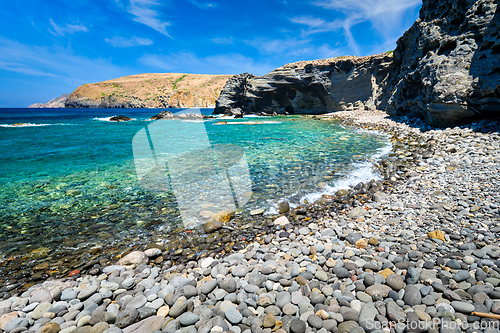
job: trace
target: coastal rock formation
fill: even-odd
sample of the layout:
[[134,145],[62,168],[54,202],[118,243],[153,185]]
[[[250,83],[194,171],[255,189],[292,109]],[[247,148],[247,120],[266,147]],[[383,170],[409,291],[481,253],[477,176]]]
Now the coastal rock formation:
[[152,120],[169,120],[173,119],[194,120],[198,120],[212,118],[216,118],[212,116],[206,116],[200,113],[179,113],[175,114],[169,111],[161,111],[159,114],[150,118]]
[[69,96],[69,94],[65,94],[53,99],[46,103],[36,103],[29,106],[27,107],[30,108],[65,108],[64,104],[66,100]]
[[128,117],[123,115],[118,115],[120,116],[114,116],[110,118],[110,121],[118,122],[131,121],[132,119]]
[[414,24],[398,41],[393,57],[388,54],[360,58],[344,57],[288,64],[260,77],[249,74],[242,74],[228,80],[217,102],[214,114],[316,114],[337,111],[359,109],[380,109],[392,114],[401,114],[420,117],[430,124],[442,126],[470,121],[480,118],[494,118],[499,116],[500,104],[500,6],[497,1],[485,0],[424,0],[419,19]]
[[333,111],[359,109],[359,108],[374,109],[378,106],[377,102],[382,91],[380,86],[387,78],[392,58],[389,53],[366,57],[342,57],[311,61],[306,61],[288,64],[260,77],[245,73],[234,77],[228,80],[216,103],[215,114],[239,115],[243,113],[248,114],[320,114]]
[[82,85],[69,95],[65,103],[65,108],[189,108],[194,107],[209,108],[213,107],[225,83],[232,76],[228,75],[210,75],[166,73],[162,74],[144,74],[129,76],[102,82]]
[[250,88],[250,81],[258,76],[248,73],[244,73],[234,76],[227,81],[219,97],[216,102],[216,109],[218,114],[231,114],[240,116],[242,114],[241,109],[245,102],[247,92]]
[[385,96],[388,100],[387,111],[393,114],[397,113],[421,117],[428,123],[436,125],[444,125],[463,122],[470,119],[498,117],[500,108],[500,6],[497,1],[483,0],[424,0],[419,19],[414,24],[398,41],[394,56],[394,62],[391,68],[391,81],[385,89]]

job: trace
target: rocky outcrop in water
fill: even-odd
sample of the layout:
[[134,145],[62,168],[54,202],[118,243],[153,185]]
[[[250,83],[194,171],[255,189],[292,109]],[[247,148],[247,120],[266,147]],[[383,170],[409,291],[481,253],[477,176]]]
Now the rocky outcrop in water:
[[293,63],[286,65],[260,77],[245,73],[228,80],[216,103],[215,114],[239,115],[240,113],[251,114],[320,114],[333,111],[358,109],[360,108],[373,109],[377,107],[379,96],[382,92],[380,86],[387,78],[392,58],[388,53],[367,57],[343,57]]
[[403,114],[423,118],[427,123],[435,125],[447,125],[470,121],[479,118],[494,118],[500,116],[500,6],[496,0],[424,0],[419,19],[398,41],[398,45],[392,57],[387,54],[361,58],[345,57],[289,64],[260,77],[245,74],[229,79],[216,103],[215,113],[220,114],[287,114],[314,114],[345,110],[378,108],[392,114]]
[[154,120],[171,120],[175,119],[188,120],[196,120],[209,119],[216,118],[212,116],[206,116],[200,113],[173,113],[169,111],[161,111],[159,114],[154,116],[149,119]]
[[498,1],[482,0],[424,0],[419,19],[414,24],[398,41],[398,45],[394,53],[394,62],[391,68],[391,80],[385,89],[385,96],[388,100],[387,111],[393,114],[397,113],[424,118],[426,122],[436,125],[446,125],[478,118],[498,117],[500,108],[500,6]]
[[128,117],[123,115],[118,115],[120,116],[114,116],[110,118],[110,121],[118,122],[122,122],[131,121],[132,119]]
[[65,108],[64,104],[69,95],[70,94],[64,94],[54,99],[53,99],[46,103],[36,103],[29,106],[27,107],[30,108]]

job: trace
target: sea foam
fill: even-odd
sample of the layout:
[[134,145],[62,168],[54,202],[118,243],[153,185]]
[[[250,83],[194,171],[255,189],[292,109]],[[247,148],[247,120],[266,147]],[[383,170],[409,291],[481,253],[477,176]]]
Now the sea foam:
[[25,123],[21,123],[19,124],[0,124],[0,127],[9,128],[14,128],[31,127],[35,127],[54,126],[63,126],[72,125],[70,124],[59,123],[51,124],[41,124]]
[[[340,178],[333,182],[333,184],[327,185],[319,191],[314,192],[303,195],[300,199],[300,203],[309,202],[307,203],[312,203],[320,199],[324,195],[334,195],[338,190],[347,189],[356,185],[361,182],[365,183],[371,180],[379,180],[381,179],[380,175],[373,170],[374,162],[378,160],[392,151],[392,144],[389,140],[387,145],[379,150],[367,160],[359,162],[353,164],[353,170]],[[287,198],[281,198],[281,199],[272,203],[270,207],[265,213],[267,215],[278,214],[278,209],[277,202],[289,199]],[[294,208],[297,206],[290,201],[290,207]],[[297,195],[297,193],[293,193],[290,197]]]

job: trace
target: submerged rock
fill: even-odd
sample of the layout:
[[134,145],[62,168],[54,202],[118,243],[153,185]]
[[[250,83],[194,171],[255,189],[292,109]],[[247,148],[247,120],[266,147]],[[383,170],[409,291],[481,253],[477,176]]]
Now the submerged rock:
[[132,119],[128,117],[123,115],[118,115],[120,116],[115,116],[111,117],[109,121],[120,122],[129,121],[133,120]]

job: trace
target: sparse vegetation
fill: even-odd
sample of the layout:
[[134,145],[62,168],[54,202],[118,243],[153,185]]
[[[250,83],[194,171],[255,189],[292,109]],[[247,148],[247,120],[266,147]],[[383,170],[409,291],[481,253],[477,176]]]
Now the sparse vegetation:
[[182,76],[173,82],[173,88],[175,91],[178,87],[177,88],[177,83],[183,80],[187,75],[182,75]]
[[[188,105],[195,107],[213,105],[230,75],[221,75],[217,76],[174,73],[166,73],[162,74],[144,74],[134,75],[97,83],[81,85],[72,95],[76,98],[84,100],[107,101],[114,100],[122,102],[131,99],[138,99],[142,101],[145,107]],[[182,81],[182,85],[178,83]]]

